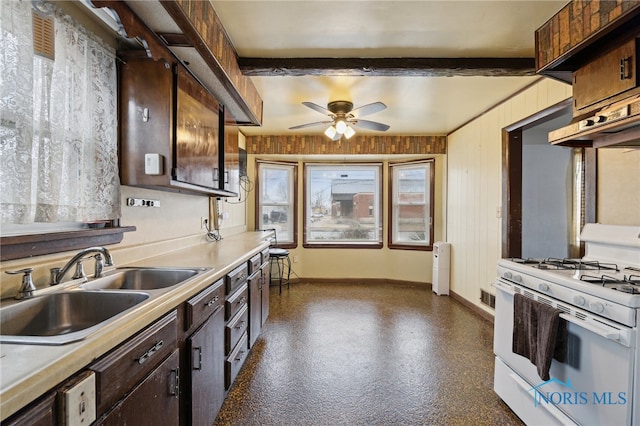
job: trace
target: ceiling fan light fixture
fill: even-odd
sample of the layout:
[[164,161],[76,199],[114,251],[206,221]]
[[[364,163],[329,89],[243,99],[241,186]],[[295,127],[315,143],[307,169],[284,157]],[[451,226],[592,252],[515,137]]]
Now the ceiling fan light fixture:
[[348,126],[347,126],[345,131],[344,134],[344,135],[346,138],[347,139],[351,138],[355,133],[355,131],[352,127]]
[[336,121],[335,126],[337,133],[344,134],[346,130],[348,127],[345,121],[341,119],[340,119]]
[[336,128],[332,125],[333,126],[328,127],[325,132],[324,132],[326,136],[332,139],[333,139],[338,132],[337,132]]

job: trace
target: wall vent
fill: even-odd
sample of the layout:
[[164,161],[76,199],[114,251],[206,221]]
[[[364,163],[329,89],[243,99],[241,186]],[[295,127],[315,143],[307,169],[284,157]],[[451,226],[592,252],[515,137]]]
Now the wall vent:
[[55,35],[54,20],[52,16],[49,16],[34,9],[32,13],[33,31],[33,42],[34,54],[53,60],[55,59],[55,44],[54,46]]
[[482,303],[492,308],[495,308],[495,295],[491,294],[485,290],[481,289],[481,295],[480,299]]

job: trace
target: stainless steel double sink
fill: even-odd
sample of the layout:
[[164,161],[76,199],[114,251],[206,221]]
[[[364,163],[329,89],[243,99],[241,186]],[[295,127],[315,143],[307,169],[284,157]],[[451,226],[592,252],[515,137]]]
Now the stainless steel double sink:
[[0,306],[0,343],[60,345],[82,340],[96,331],[130,312],[135,307],[173,288],[186,283],[196,276],[208,270],[207,268],[116,268],[99,278],[75,285],[66,286],[61,290],[43,294],[21,301],[10,301]]

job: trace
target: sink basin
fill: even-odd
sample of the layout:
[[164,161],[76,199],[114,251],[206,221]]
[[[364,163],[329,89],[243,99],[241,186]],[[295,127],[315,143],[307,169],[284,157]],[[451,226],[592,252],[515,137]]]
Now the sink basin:
[[166,288],[179,284],[205,270],[204,268],[117,268],[114,272],[94,280],[81,285],[83,289],[101,289],[124,290],[154,290]]
[[48,294],[21,301],[0,309],[0,342],[7,343],[38,344],[46,344],[59,345],[83,339],[108,321],[149,298],[149,294],[138,292],[105,292],[75,291]]

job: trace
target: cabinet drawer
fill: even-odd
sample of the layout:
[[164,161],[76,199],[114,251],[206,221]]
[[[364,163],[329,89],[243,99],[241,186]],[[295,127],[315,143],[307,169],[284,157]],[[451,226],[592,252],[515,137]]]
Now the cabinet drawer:
[[240,340],[231,354],[227,358],[225,362],[225,389],[229,389],[236,377],[245,360],[248,353],[247,340],[247,334],[245,333]]
[[246,263],[228,273],[226,279],[226,291],[228,295],[233,293],[237,289],[247,280],[248,276],[248,267]]
[[262,263],[267,263],[269,260],[269,247],[265,248],[267,249],[262,250],[262,254],[261,252],[262,258]]
[[179,425],[179,353],[177,349],[157,367],[157,368],[129,393],[110,411],[96,422],[95,426],[145,425]]
[[637,86],[637,58],[638,42],[634,39],[626,43],[602,56],[573,73],[573,93],[575,110],[579,110],[634,88]]
[[235,293],[228,297],[225,302],[225,320],[229,320],[247,303],[248,299],[248,286],[246,281],[243,286],[238,289]]
[[229,355],[231,351],[236,345],[244,333],[246,332],[248,323],[248,309],[245,304],[241,309],[228,323],[225,327],[225,355]]
[[123,395],[129,391],[145,376],[152,370],[176,348],[177,332],[177,314],[175,310],[170,313],[96,362],[90,365],[89,369],[96,373],[96,402],[97,416],[101,415],[118,401]]
[[198,294],[186,302],[186,306],[185,331],[188,331],[192,326],[202,324],[217,308],[224,305],[224,280],[220,279],[208,288]]
[[260,267],[262,263],[261,255],[260,253],[250,258],[248,262],[248,274],[252,274],[257,271]]

